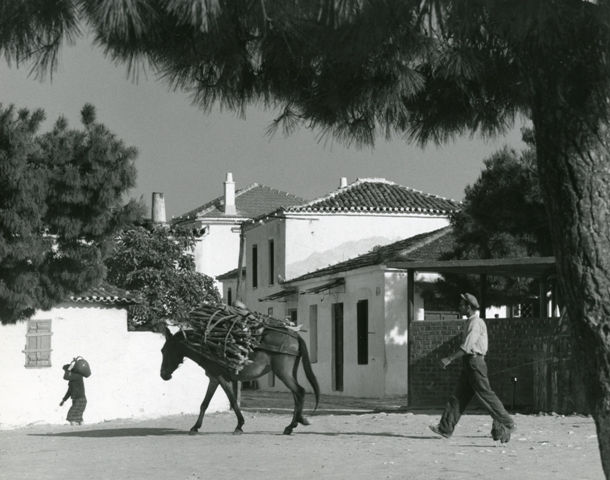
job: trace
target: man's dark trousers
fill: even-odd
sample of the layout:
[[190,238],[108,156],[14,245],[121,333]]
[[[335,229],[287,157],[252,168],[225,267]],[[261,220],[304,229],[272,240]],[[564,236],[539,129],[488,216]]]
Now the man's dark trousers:
[[444,433],[449,435],[453,434],[455,426],[459,421],[463,413],[475,394],[491,416],[495,420],[506,426],[513,426],[513,420],[491,388],[487,374],[487,367],[483,355],[463,355],[462,360],[462,368],[457,385],[446,406],[438,427]]

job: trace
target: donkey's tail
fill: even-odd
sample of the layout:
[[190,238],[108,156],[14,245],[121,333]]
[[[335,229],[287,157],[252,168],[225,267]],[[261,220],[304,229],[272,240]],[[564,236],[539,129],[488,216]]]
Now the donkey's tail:
[[299,349],[301,356],[303,360],[303,367],[308,381],[312,387],[314,391],[316,400],[316,404],[314,409],[314,413],[319,405],[320,397],[320,390],[318,382],[312,368],[306,343],[300,335],[297,335],[298,340],[299,344]]

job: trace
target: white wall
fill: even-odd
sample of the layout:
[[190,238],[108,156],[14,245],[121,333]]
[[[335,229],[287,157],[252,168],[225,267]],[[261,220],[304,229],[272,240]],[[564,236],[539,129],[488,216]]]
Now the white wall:
[[[268,314],[268,308],[273,308],[273,316],[281,318],[285,315],[285,309],[284,302],[259,302],[258,299],[279,291],[283,288],[278,278],[278,274],[285,279],[285,219],[269,219],[246,231],[246,268],[247,276],[242,285],[242,294],[243,300],[250,310]],[[256,245],[258,254],[258,278],[257,287],[253,288],[253,277],[254,273],[252,251],[254,245]],[[273,275],[270,274],[269,245],[270,240],[274,240],[274,270]]]
[[222,295],[222,301],[227,304],[229,303],[228,299],[229,295],[229,288],[231,291],[231,299],[233,303],[236,299],[237,283],[237,279],[231,279],[229,280],[223,280],[219,289]]
[[[384,343],[384,314],[383,275],[379,266],[372,269],[363,269],[350,272],[346,276],[346,293],[343,299],[344,305],[344,392],[335,392],[343,395],[367,397],[383,397],[384,387],[385,348]],[[368,334],[368,364],[358,364],[357,332],[357,303],[361,300],[368,300],[368,331],[372,333]]]
[[[406,272],[386,271],[379,266],[373,266],[346,273],[345,286],[318,294],[298,295],[298,319],[304,330],[301,334],[311,351],[309,312],[310,305],[318,305],[318,361],[312,365],[323,394],[345,396],[357,396],[373,398],[388,396],[403,396],[408,394],[408,323],[407,318],[408,298],[407,294],[408,278]],[[338,391],[333,388],[333,346],[332,303],[344,303],[344,391]],[[368,364],[358,365],[357,336],[357,303],[361,300],[369,300],[369,351]],[[285,387],[277,379],[274,387],[269,387],[267,377],[259,380],[260,389],[286,391]],[[300,291],[328,282],[328,277],[300,283]],[[423,308],[423,299],[416,293],[414,301],[416,311]],[[301,372],[298,380],[311,393],[311,389]]]
[[377,245],[384,245],[448,226],[449,222],[448,217],[422,216],[402,214],[335,214],[309,216],[304,215],[298,219],[287,219],[286,224],[286,257],[285,278],[290,279],[338,263],[369,251]]
[[[386,354],[385,394],[389,396],[396,395],[406,395],[408,391],[408,340],[408,277],[406,272],[389,272],[384,273],[385,279],[384,302],[385,308],[384,316],[385,320],[385,328],[384,335]],[[414,308],[415,312],[423,308],[423,299],[415,293],[414,302]]]
[[509,318],[509,308],[506,306],[491,306],[493,307],[486,308],[485,312],[486,314],[486,318],[494,318],[497,314],[498,318]]
[[[383,397],[385,388],[385,356],[384,333],[385,333],[383,272],[380,267],[376,266],[347,273],[345,286],[317,294],[298,295],[298,304],[286,303],[286,308],[298,307],[298,323],[304,326],[301,334],[311,351],[311,329],[309,315],[310,305],[318,305],[318,361],[312,365],[323,394],[346,396]],[[334,390],[333,371],[333,336],[332,307],[333,303],[343,303],[344,313],[344,391]],[[361,300],[368,300],[369,312],[369,341],[368,364],[358,364],[357,338],[357,302]],[[268,390],[286,391],[286,387],[277,379],[274,387],[270,387],[266,377],[259,380],[260,389]],[[326,283],[328,278],[312,280],[301,286],[302,290]],[[299,381],[308,392],[312,391],[303,373],[299,371]]]
[[[207,275],[213,277],[220,275],[238,267],[239,250],[240,236],[239,232],[231,232],[232,228],[239,228],[238,224],[220,225],[211,224],[207,226],[209,230],[208,233],[198,240],[194,250],[196,271]],[[219,282],[216,286],[221,290]]]
[[[59,403],[66,392],[68,383],[63,378],[62,366],[76,356],[83,356],[91,365],[92,375],[84,381],[88,403],[84,416],[85,423],[93,423],[122,418],[142,419],[175,414],[197,414],[208,383],[203,370],[188,359],[167,383],[160,378],[161,355],[160,350],[164,342],[163,335],[147,332],[127,332],[126,309],[102,306],[77,306],[73,304],[55,308],[49,312],[39,312],[33,319],[52,319],[51,368],[24,368],[27,321],[0,327],[0,385],[4,386],[0,400],[0,429],[19,427],[37,423],[50,424],[64,424],[71,400],[59,408]],[[219,390],[212,401],[208,412],[227,410],[229,406],[225,394]]]

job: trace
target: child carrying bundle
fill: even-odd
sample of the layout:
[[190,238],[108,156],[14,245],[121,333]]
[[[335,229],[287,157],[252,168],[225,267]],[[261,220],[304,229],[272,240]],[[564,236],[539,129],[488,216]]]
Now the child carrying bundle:
[[67,414],[67,420],[72,425],[76,424],[81,425],[83,421],[83,414],[86,408],[87,402],[85,394],[84,379],[91,375],[91,371],[88,363],[83,357],[75,357],[71,363],[63,366],[64,374],[64,380],[68,380],[68,389],[60,404],[61,407],[70,398],[72,398],[72,405]]

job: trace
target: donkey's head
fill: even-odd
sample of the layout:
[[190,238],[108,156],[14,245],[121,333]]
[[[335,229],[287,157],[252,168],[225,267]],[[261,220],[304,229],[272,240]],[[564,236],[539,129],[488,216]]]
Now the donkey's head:
[[163,380],[170,380],[172,377],[172,373],[184,362],[184,355],[180,346],[180,332],[174,336],[166,326],[164,333],[166,340],[164,345],[161,350],[163,356],[161,370],[160,374]]

